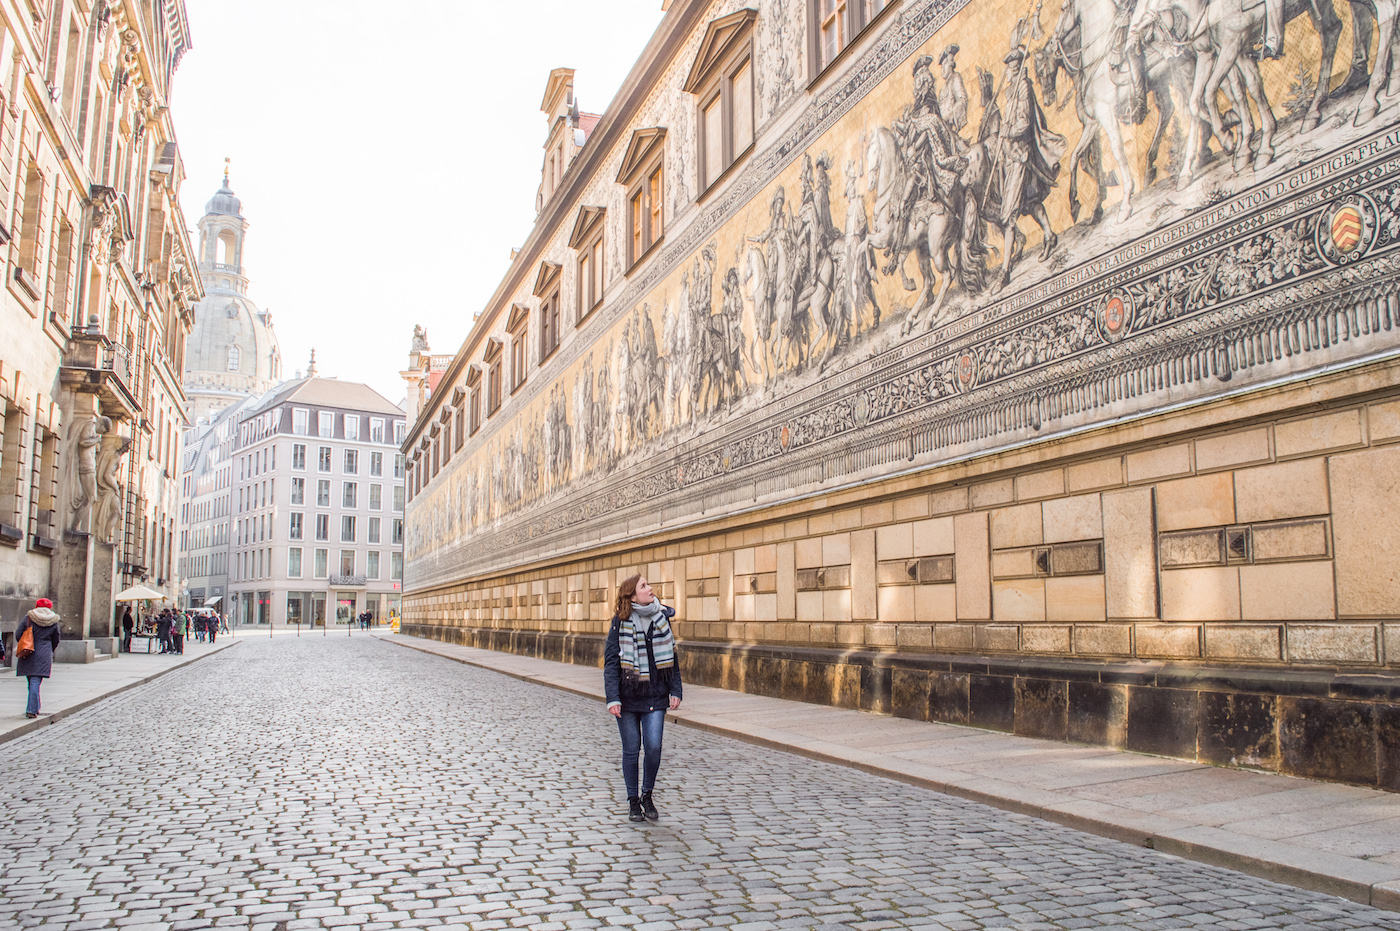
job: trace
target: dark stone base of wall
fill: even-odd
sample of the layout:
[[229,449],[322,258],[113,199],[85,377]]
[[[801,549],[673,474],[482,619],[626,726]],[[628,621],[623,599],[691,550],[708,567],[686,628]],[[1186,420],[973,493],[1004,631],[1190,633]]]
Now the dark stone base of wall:
[[[743,692],[996,730],[1025,736],[1126,749],[1223,766],[1249,768],[1400,791],[1400,675],[1360,673],[1323,668],[1302,670],[1158,663],[1118,663],[1026,657],[947,655],[860,651],[688,641],[680,652],[685,681]],[[405,625],[407,635],[588,666],[601,666],[604,641],[598,636],[529,631]]]

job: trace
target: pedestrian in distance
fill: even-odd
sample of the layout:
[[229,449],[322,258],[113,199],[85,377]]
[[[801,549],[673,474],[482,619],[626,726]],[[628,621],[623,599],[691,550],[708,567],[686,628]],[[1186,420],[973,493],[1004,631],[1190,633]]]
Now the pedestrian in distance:
[[132,611],[129,603],[124,609],[121,622],[122,636],[122,652],[131,653],[131,642],[134,630],[134,623]]
[[[54,653],[60,643],[59,616],[52,611],[52,601],[41,597],[22,620],[15,631],[16,657],[16,675],[28,677],[28,696],[25,717],[33,719],[39,716],[41,704],[40,692],[43,679],[51,676]],[[27,632],[31,632],[33,652],[23,656],[19,644]]]
[[188,628],[188,620],[186,615],[182,611],[174,617],[171,630],[172,652],[179,654],[183,654],[184,639]]
[[157,633],[160,645],[159,653],[164,654],[172,652],[171,629],[173,621],[168,612],[164,610],[158,617],[156,624]]
[[[675,641],[670,622],[676,611],[660,603],[647,580],[638,574],[625,579],[619,587],[604,656],[604,680],[607,709],[617,720],[622,744],[622,766],[631,822],[659,819],[652,794],[660,765],[666,711],[680,708],[682,688]],[[639,755],[643,763],[640,785],[638,779]]]
[[207,642],[213,644],[219,631],[220,623],[217,615],[210,615],[207,619],[207,623],[206,627],[207,633]]

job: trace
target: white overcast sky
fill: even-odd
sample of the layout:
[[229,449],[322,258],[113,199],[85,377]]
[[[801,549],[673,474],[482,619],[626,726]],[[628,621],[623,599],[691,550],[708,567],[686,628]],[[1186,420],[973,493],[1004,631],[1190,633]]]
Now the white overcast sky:
[[193,45],[174,76],[171,104],[187,176],[181,199],[192,232],[221,179],[225,156],[232,158],[231,182],[250,224],[245,258],[252,300],[273,313],[287,377],[304,368],[314,345],[320,374],[366,382],[397,403],[404,395],[401,378],[414,323],[425,325],[434,352],[454,352],[508,267],[509,249],[522,243],[531,228],[547,121],[539,106],[550,69],[574,67],[576,97],[584,110],[603,113],[662,18],[661,0],[535,0],[523,4],[475,0],[187,0]]

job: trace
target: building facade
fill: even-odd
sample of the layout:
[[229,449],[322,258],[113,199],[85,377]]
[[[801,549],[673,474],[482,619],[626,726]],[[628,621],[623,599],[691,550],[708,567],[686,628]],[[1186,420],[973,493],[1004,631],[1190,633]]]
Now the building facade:
[[285,383],[238,413],[233,434],[226,609],[239,625],[312,626],[349,622],[367,610],[379,624],[400,616],[403,569],[404,499],[404,458],[397,448],[407,428],[403,411],[364,384],[312,377]]
[[11,632],[37,596],[53,599],[65,639],[110,637],[113,631],[115,593],[138,581],[172,592],[176,587],[176,522],[181,428],[187,413],[179,375],[196,302],[203,296],[177,195],[184,177],[169,106],[172,75],[190,43],[183,2],[22,2],[0,3],[0,252],[5,256],[4,287],[0,291],[0,550],[0,631]]
[[181,481],[180,532],[180,577],[184,586],[179,601],[182,607],[213,607],[221,613],[227,613],[226,597],[233,508],[233,460],[240,415],[258,402],[258,397],[248,396],[214,414],[211,419],[198,421],[186,434]]
[[231,190],[226,172],[223,184],[207,204],[199,225],[198,268],[205,296],[196,309],[196,321],[188,342],[183,375],[184,388],[189,398],[192,418],[207,418],[245,398],[262,395],[282,380],[282,359],[270,312],[259,308],[248,296],[249,281],[245,264],[249,224],[242,214],[241,200]]
[[1400,530],[1390,516],[1400,505],[1400,190],[1396,99],[1385,94],[1388,52],[1333,54],[1355,8],[1288,25],[1285,43],[1261,56],[1249,43],[1267,13],[1210,6],[1184,44],[1160,4],[1139,3],[1129,23],[1111,0],[1051,0],[1033,5],[959,0],[677,0],[542,209],[533,230],[409,431],[406,632],[596,664],[619,580],[641,571],[677,609],[687,675],[702,683],[1043,736],[1399,789]]

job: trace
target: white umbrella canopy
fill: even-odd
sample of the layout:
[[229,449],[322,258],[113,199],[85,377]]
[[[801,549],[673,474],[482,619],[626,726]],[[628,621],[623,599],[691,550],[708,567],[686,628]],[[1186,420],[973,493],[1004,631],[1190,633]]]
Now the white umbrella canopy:
[[138,584],[119,593],[114,600],[119,601],[130,601],[151,600],[164,601],[169,599],[166,594],[143,585]]

